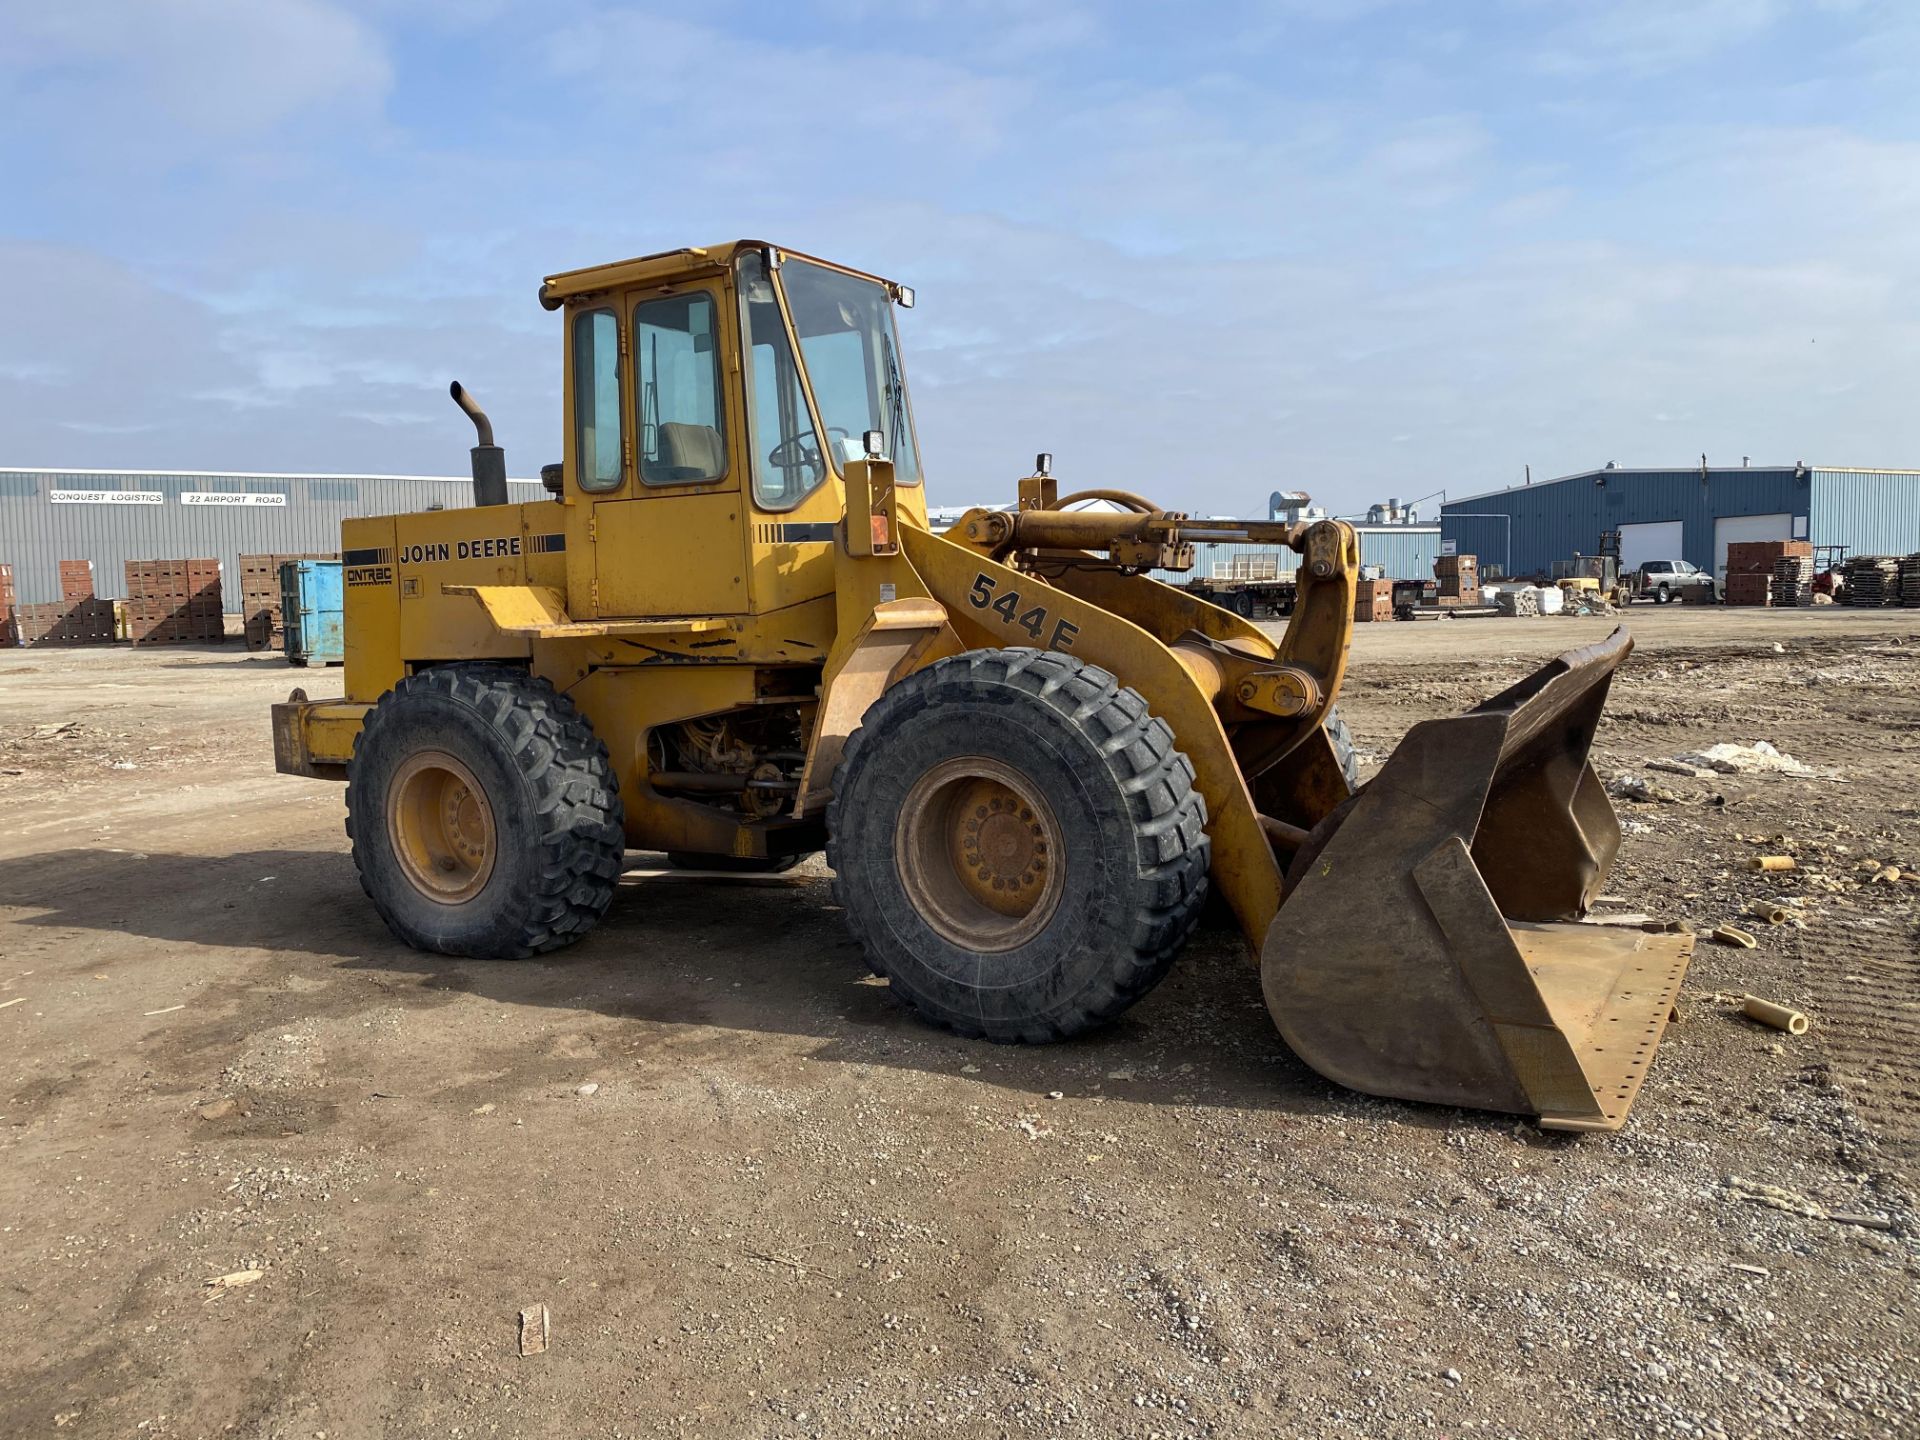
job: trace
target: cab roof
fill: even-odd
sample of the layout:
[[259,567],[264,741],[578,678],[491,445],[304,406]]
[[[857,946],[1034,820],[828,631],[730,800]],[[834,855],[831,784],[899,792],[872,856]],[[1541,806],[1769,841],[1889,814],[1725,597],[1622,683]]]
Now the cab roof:
[[894,292],[900,287],[885,278],[823,259],[756,240],[742,239],[707,247],[690,247],[561,272],[545,277],[540,290],[540,303],[549,310],[556,309],[570,299],[651,282],[670,282],[701,274],[725,272],[741,251],[773,249],[784,255],[810,260],[875,282]]

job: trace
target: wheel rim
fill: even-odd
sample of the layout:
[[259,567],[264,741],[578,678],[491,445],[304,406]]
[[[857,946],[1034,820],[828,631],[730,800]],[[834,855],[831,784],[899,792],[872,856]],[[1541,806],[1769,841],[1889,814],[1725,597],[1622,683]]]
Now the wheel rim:
[[445,752],[425,751],[409,756],[396,773],[388,789],[387,818],[391,845],[409,882],[424,896],[446,904],[463,903],[482,891],[491,875],[497,851],[495,821],[484,791],[467,765]]
[[1058,907],[1063,890],[1063,865],[1057,842],[1059,831],[1053,813],[1030,780],[1010,765],[989,757],[967,756],[946,761],[921,776],[905,797],[896,826],[894,852],[896,871],[919,917],[957,948],[980,954],[1013,950],[1043,931]]

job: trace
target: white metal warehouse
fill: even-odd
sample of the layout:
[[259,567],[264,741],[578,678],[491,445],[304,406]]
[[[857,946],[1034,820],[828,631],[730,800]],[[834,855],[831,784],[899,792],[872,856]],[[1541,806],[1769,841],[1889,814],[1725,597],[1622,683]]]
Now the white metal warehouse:
[[[224,609],[236,613],[241,609],[238,557],[243,554],[326,552],[339,549],[342,519],[473,505],[471,476],[340,475],[0,468],[0,563],[13,565],[18,604],[35,604],[59,600],[58,560],[91,560],[98,596],[125,599],[125,561],[211,557],[222,562]],[[539,500],[547,493],[537,480],[508,480],[512,502]]]

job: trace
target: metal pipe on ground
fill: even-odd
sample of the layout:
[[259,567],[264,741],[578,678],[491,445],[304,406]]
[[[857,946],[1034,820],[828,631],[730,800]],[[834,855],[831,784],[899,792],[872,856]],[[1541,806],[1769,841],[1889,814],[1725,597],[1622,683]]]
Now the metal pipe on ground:
[[1742,1008],[1744,1014],[1757,1022],[1793,1035],[1805,1034],[1811,1024],[1808,1018],[1804,1013],[1749,994],[1745,999]]

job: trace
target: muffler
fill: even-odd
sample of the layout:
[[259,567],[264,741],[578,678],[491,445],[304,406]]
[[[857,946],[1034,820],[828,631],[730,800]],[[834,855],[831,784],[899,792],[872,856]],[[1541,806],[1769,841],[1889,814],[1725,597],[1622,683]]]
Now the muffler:
[[1533,1115],[1548,1129],[1613,1130],[1623,1124],[1651,1063],[1691,955],[1692,937],[1574,924],[1602,889],[1621,840],[1618,822],[1588,756],[1613,673],[1633,647],[1624,627],[1601,643],[1568,652],[1466,715],[1416,724],[1370,784],[1313,830],[1292,863],[1288,892],[1262,946],[1262,984],[1269,1008],[1288,1045],[1313,1069],[1344,1086],[1388,1097]]
[[450,396],[475,424],[478,442],[470,452],[475,506],[506,505],[509,500],[503,447],[495,445],[490,419],[457,379],[450,384]]

